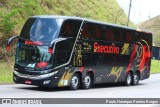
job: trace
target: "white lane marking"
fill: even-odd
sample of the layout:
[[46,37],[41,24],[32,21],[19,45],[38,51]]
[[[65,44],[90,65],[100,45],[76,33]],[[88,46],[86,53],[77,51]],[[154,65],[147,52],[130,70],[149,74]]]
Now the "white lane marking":
[[129,106],[132,107],[155,107],[155,105],[135,105],[133,106]]

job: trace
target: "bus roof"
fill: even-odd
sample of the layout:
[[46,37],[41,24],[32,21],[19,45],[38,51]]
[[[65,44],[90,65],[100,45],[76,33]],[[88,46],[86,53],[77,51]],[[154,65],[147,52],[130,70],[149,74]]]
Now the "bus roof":
[[36,16],[31,16],[31,18],[59,18],[64,20],[71,19],[78,20],[82,20],[93,23],[106,25],[120,28],[124,29],[133,30],[138,32],[142,32],[150,34],[153,33],[147,30],[143,30],[138,28],[138,29],[125,26],[114,24],[104,22],[91,19],[83,18],[75,16],[66,16],[52,15],[38,15]]

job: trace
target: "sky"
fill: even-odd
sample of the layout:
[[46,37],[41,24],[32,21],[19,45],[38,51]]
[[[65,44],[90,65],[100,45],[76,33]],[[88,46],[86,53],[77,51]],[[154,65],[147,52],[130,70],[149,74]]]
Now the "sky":
[[[130,20],[136,24],[140,23],[144,21],[154,17],[160,15],[160,0],[132,0],[132,3],[130,15]],[[128,17],[128,13],[130,0],[116,0],[121,7],[122,7]]]

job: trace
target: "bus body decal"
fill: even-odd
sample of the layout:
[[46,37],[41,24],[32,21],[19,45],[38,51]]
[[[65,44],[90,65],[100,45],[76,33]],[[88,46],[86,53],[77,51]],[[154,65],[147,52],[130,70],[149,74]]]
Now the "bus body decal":
[[69,82],[69,80],[74,73],[76,71],[72,72],[71,71],[72,69],[67,70],[69,71],[64,72],[62,77],[61,78],[58,83],[58,87],[67,86]]
[[126,70],[126,72],[129,72],[131,69],[131,67],[134,61],[138,47],[139,46],[135,44],[133,47],[133,50],[131,54],[128,66]]
[[121,54],[128,54],[127,51],[129,47],[129,44],[127,43],[126,42],[122,48],[122,50]]
[[113,46],[114,45],[109,46],[99,45],[98,42],[95,42],[94,45],[94,52],[97,53],[108,53],[115,54],[119,54],[120,50],[119,47]]
[[75,50],[74,58],[73,65],[76,66],[82,66],[82,56],[81,45],[79,44],[77,44]]
[[111,73],[108,75],[111,76],[112,75],[116,77],[116,79],[115,81],[116,83],[119,78],[123,70],[123,67],[112,67]]
[[[139,55],[140,61],[139,65],[135,66],[138,67],[139,67],[139,69],[141,72],[145,70],[146,66],[148,71],[149,67],[148,68],[149,63],[149,60],[146,60],[151,57],[150,47],[149,47],[148,43],[144,40],[142,39],[140,43],[139,41],[138,44],[140,44],[142,48],[141,55],[140,57]],[[142,45],[142,43],[141,42],[145,43],[147,45]]]

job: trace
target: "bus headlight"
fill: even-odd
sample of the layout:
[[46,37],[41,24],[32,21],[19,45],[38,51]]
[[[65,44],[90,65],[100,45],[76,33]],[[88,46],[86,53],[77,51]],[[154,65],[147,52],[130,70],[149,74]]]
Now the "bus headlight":
[[51,73],[40,75],[40,78],[46,78],[51,76],[55,74],[53,73],[55,72]]

